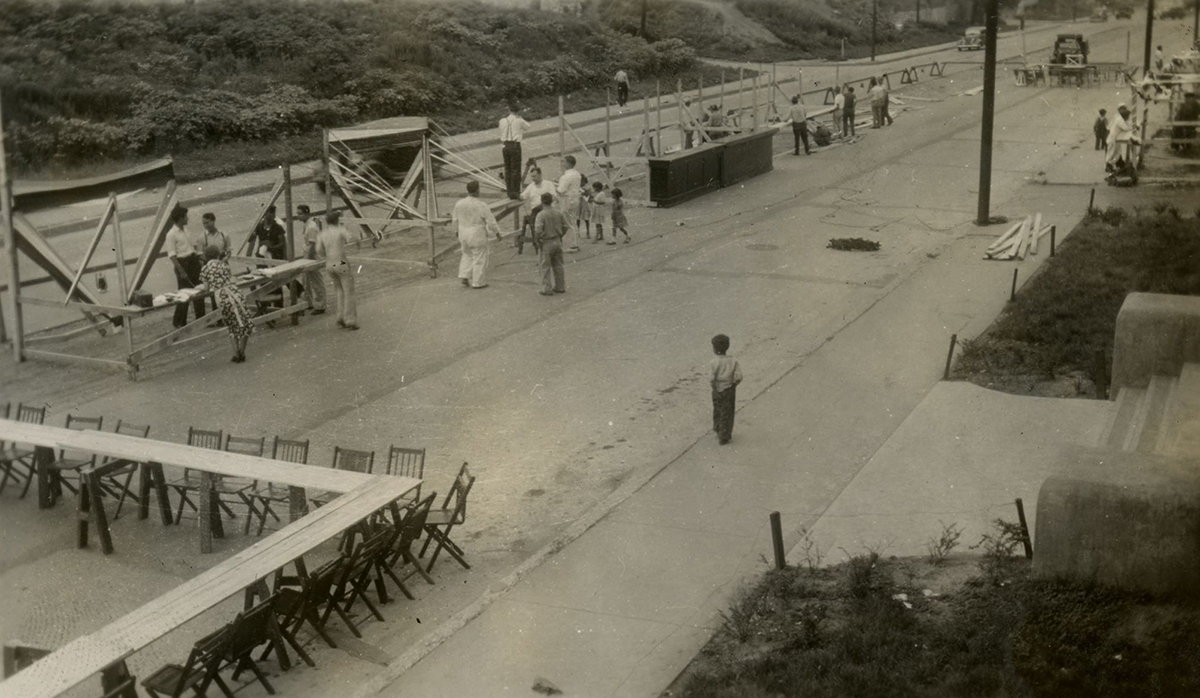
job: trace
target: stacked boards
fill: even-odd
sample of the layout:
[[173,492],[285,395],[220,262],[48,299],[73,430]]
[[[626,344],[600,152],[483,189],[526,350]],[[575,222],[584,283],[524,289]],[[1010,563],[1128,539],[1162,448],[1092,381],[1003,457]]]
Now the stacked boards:
[[1037,255],[1040,238],[1048,234],[1053,226],[1043,225],[1041,213],[1037,213],[1033,216],[1028,216],[1023,220],[1013,226],[988,247],[984,259],[997,260],[1023,260],[1028,255]]

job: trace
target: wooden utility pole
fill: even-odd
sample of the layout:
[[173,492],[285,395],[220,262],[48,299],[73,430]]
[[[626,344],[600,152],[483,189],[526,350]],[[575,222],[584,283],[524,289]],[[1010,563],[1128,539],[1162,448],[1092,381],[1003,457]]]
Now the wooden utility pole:
[[981,129],[980,162],[977,225],[988,225],[990,218],[990,196],[995,95],[996,47],[996,36],[998,28],[998,0],[986,0],[986,19],[983,106]]
[[[3,114],[0,106],[0,226],[3,232],[8,272],[10,306],[12,318],[12,327],[11,336],[15,361],[20,362],[24,361],[23,350],[23,322],[22,309],[19,301],[20,289],[20,279],[16,236],[13,224],[13,208],[12,183],[10,178],[5,147]],[[0,104],[4,101],[0,94]]]
[[1146,28],[1145,35],[1144,58],[1144,75],[1150,73],[1152,51],[1154,11],[1154,0],[1147,0]]

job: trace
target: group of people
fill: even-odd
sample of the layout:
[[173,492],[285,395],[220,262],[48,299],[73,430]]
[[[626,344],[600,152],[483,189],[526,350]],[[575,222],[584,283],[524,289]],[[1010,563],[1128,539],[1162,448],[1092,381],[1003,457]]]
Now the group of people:
[[[165,237],[164,245],[180,290],[190,289],[191,299],[176,303],[172,324],[177,329],[188,325],[188,308],[190,303],[197,320],[206,315],[203,291],[210,294],[213,310],[222,312],[219,324],[226,326],[233,348],[233,363],[245,362],[247,342],[253,331],[255,314],[251,314],[245,297],[235,283],[229,262],[232,251],[229,237],[217,228],[215,213],[207,212],[202,215],[202,232],[189,229],[189,209],[178,204],[169,215],[170,227]],[[337,291],[338,311],[338,326],[352,330],[358,330],[354,297],[354,278],[345,255],[346,246],[353,240],[350,234],[340,223],[340,212],[333,211],[326,213],[324,226],[312,215],[309,206],[299,205],[296,212],[304,226],[305,258],[323,260]],[[251,257],[286,259],[286,235],[282,223],[276,219],[275,206],[267,208],[249,240]],[[306,273],[302,291],[313,316],[326,313],[324,279],[319,268]],[[282,289],[277,304],[274,299],[259,304],[258,313],[270,312],[270,306],[282,307]]]
[[[528,235],[538,253],[543,296],[565,292],[564,253],[575,253],[580,251],[580,229],[586,239],[592,239],[594,244],[605,241],[604,230],[609,225],[608,245],[616,245],[619,231],[626,243],[631,242],[622,191],[618,188],[608,189],[601,181],[589,182],[576,168],[577,162],[573,155],[563,157],[563,173],[557,182],[546,180],[540,167],[531,158],[524,178],[530,180],[518,197],[524,201],[525,221],[517,240],[519,251]],[[458,276],[462,285],[474,289],[488,288],[487,275],[490,257],[490,239],[494,236],[498,241],[501,236],[495,216],[488,204],[479,198],[479,182],[472,180],[467,185],[467,195],[456,203],[450,220],[456,229],[462,252]]]
[[1105,109],[1101,109],[1093,127],[1095,139],[1095,149],[1105,151],[1105,171],[1111,173],[1122,167],[1123,163],[1131,161],[1133,157],[1130,147],[1135,139],[1134,126],[1129,107],[1123,102],[1117,109],[1117,114],[1109,118]]

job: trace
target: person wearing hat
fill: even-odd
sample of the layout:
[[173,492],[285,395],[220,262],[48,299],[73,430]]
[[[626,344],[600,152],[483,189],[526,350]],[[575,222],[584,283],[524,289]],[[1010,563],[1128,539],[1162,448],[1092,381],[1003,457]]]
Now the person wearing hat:
[[1129,118],[1131,114],[1127,104],[1123,103],[1118,106],[1116,114],[1109,124],[1108,149],[1106,160],[1106,171],[1112,171],[1116,168],[1116,164],[1119,160],[1130,156],[1129,147],[1133,134],[1133,130]]
[[[319,266],[306,273],[304,285],[305,298],[311,315],[320,315],[326,313],[326,293],[323,275]],[[303,234],[303,240],[305,247],[305,258],[311,260],[318,260],[317,245],[321,229],[319,220],[311,215],[311,208],[307,205],[302,204],[297,207],[298,216],[304,225]]]

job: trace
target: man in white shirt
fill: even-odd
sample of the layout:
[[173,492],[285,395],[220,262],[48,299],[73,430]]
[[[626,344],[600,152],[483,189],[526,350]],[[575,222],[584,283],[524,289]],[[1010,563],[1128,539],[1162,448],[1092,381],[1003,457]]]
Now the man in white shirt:
[[[305,299],[312,315],[320,315],[326,313],[326,295],[323,276],[320,269],[317,268],[305,274],[304,290]],[[304,255],[306,259],[313,260],[320,259],[317,255],[317,246],[321,228],[319,220],[311,215],[311,208],[307,205],[302,204],[297,207],[297,212],[300,220],[304,225],[303,233]]]
[[580,205],[581,193],[581,174],[575,169],[576,161],[575,156],[567,155],[563,160],[564,171],[558,181],[557,185],[555,206],[566,215],[568,222],[568,230],[564,240],[566,244],[566,251],[570,253],[579,252],[579,241],[577,228],[572,222],[577,218]]
[[1126,104],[1119,104],[1117,113],[1111,120],[1109,124],[1108,151],[1106,155],[1106,170],[1111,171],[1115,168],[1117,161],[1123,158],[1128,159],[1132,157],[1129,147],[1133,134],[1133,129],[1129,122],[1130,111]]
[[489,206],[478,198],[479,182],[472,179],[467,185],[467,196],[456,203],[451,218],[452,224],[456,224],[458,237],[462,248],[462,257],[460,263],[458,276],[463,284],[475,289],[487,288],[486,274],[490,254],[489,233],[494,234],[498,240],[501,236],[497,222]]
[[522,232],[517,241],[518,254],[523,253],[523,245],[527,235],[532,239],[532,233],[538,213],[543,209],[542,200],[542,195],[548,193],[554,196],[556,192],[556,187],[554,183],[544,180],[541,169],[533,166],[529,171],[533,181],[523,190],[521,196],[525,204],[525,221],[522,227]]
[[792,122],[794,141],[794,155],[798,157],[801,142],[803,142],[804,150],[806,155],[811,155],[810,151],[806,109],[798,95],[792,98],[792,105],[789,111],[789,116]]
[[508,115],[500,120],[498,126],[502,147],[504,170],[504,179],[508,197],[515,200],[520,198],[522,157],[522,142],[524,133],[531,128],[530,124],[517,114],[516,106],[510,102],[508,107],[509,111]]
[[[167,256],[173,265],[179,290],[200,286],[201,257],[196,250],[196,244],[202,244],[203,236],[191,236],[186,229],[188,221],[188,209],[177,204],[170,215],[171,227],[166,236],[164,244]],[[172,321],[175,328],[182,328],[187,324],[188,310],[188,303],[177,303]],[[196,296],[192,302],[196,319],[201,319],[205,314],[203,297]]]
[[842,125],[845,102],[845,96],[842,90],[838,89],[834,99],[834,108],[832,113],[833,117],[833,124],[836,135],[840,137],[842,134]]
[[615,79],[617,90],[617,99],[619,107],[624,107],[628,101],[629,91],[629,79],[627,73],[623,69],[619,69],[615,75]]
[[338,311],[337,326],[354,331],[358,329],[356,309],[354,271],[346,259],[345,247],[353,241],[348,230],[340,224],[341,212],[331,211],[326,214],[326,227],[318,234],[316,248],[317,258],[325,257],[326,268],[329,273],[336,292]]

